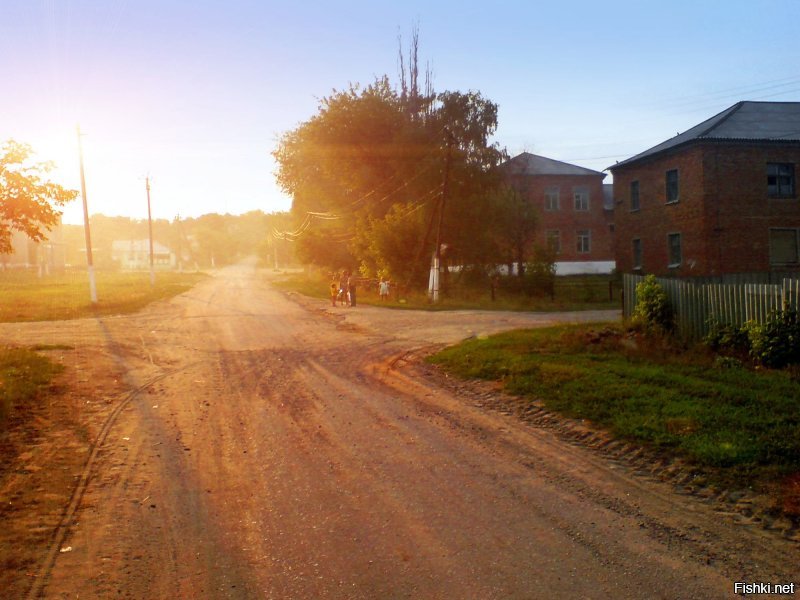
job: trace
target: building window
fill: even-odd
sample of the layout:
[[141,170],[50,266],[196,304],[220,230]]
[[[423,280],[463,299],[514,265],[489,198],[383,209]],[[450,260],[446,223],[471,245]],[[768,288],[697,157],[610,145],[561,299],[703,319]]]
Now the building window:
[[639,180],[635,181],[632,181],[630,185],[630,211],[636,211],[640,210],[639,185]]
[[632,239],[633,269],[640,270],[642,267],[642,243],[641,239]]
[[767,178],[768,196],[771,198],[791,198],[795,196],[795,189],[794,166],[792,163],[767,163]]
[[560,209],[559,192],[559,187],[549,187],[545,189],[544,196],[544,209],[547,211],[556,211]]
[[669,262],[668,267],[678,267],[682,262],[681,233],[672,233],[668,235],[668,248]]
[[772,228],[769,232],[770,256],[770,263],[776,265],[794,264],[800,262],[800,229],[796,228]]
[[589,211],[589,192],[588,188],[581,187],[577,187],[573,189],[574,207],[575,211]]
[[679,198],[679,191],[678,170],[674,169],[666,172],[666,202],[671,203],[678,202]]
[[546,243],[548,249],[556,254],[561,254],[561,238],[559,230],[546,230]]
[[591,243],[591,234],[590,230],[578,230],[576,233],[576,249],[579,254],[585,254],[590,253]]

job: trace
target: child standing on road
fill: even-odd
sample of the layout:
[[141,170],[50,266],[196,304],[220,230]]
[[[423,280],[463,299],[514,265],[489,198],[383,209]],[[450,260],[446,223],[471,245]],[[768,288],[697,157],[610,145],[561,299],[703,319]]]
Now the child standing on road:
[[338,284],[335,280],[330,283],[330,293],[331,303],[334,308],[336,306],[336,302],[339,292],[339,288]]

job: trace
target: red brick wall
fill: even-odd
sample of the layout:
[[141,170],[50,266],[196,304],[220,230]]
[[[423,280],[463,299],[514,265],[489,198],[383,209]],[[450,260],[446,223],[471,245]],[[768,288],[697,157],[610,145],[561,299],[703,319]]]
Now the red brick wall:
[[[539,219],[536,242],[544,247],[546,243],[546,231],[551,230],[560,230],[561,246],[561,253],[557,256],[556,261],[609,261],[615,259],[610,225],[613,221],[610,214],[603,210],[603,176],[527,175],[510,177],[510,183],[531,202],[536,209]],[[574,207],[573,192],[574,187],[586,187],[589,192],[589,211],[576,211]],[[545,211],[545,190],[551,187],[559,187],[560,210],[555,211]],[[590,230],[591,236],[590,253],[577,253],[577,230]]]
[[[632,239],[639,237],[643,243],[642,271],[661,275],[692,276],[775,270],[769,263],[769,227],[800,227],[800,204],[797,198],[776,200],[767,196],[766,162],[783,162],[796,164],[795,180],[800,173],[800,146],[704,143],[633,165],[613,168],[615,207],[615,252],[618,270],[625,272],[633,272]],[[668,268],[667,235],[670,231],[682,233],[682,262],[679,268]],[[674,168],[679,170],[679,201],[673,204],[666,204],[665,172]],[[638,179],[640,187],[640,211],[631,211],[630,183]]]

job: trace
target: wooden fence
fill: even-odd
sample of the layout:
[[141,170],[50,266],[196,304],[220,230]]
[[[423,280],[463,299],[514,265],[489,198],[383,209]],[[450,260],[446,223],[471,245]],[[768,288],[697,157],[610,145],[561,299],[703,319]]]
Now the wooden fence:
[[[656,278],[666,292],[675,313],[677,330],[682,337],[689,340],[698,340],[708,334],[710,322],[740,326],[750,320],[763,323],[773,311],[789,308],[800,309],[800,279],[784,279],[778,284],[754,283],[701,283],[665,278]],[[645,276],[625,274],[623,278],[623,314],[626,318],[632,316],[636,301],[636,286]]]

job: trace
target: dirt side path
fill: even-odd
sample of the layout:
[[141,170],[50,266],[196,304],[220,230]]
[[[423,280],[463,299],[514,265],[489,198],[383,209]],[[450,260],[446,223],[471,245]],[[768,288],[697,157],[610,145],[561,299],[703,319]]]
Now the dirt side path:
[[[158,304],[133,317],[81,322],[0,326],[0,337],[21,342],[71,343],[78,349],[63,354],[74,363],[62,385],[71,391],[74,403],[98,407],[74,419],[86,429],[86,443],[77,445],[67,471],[76,492],[64,501],[61,515],[43,512],[23,498],[39,499],[48,479],[26,493],[26,475],[17,474],[18,510],[1,518],[27,524],[0,538],[5,556],[21,552],[37,558],[5,577],[21,597],[226,598],[619,598],[730,597],[734,580],[787,582],[797,578],[798,546],[750,527],[743,527],[693,499],[674,495],[667,486],[633,477],[611,462],[511,417],[482,409],[402,358],[424,347],[509,328],[583,318],[602,320],[611,314],[565,316],[487,313],[414,313],[369,307],[330,309],[314,301],[293,302],[272,291],[251,267],[230,268],[171,302]],[[53,507],[66,494],[53,491]],[[55,470],[45,459],[39,472]]]

